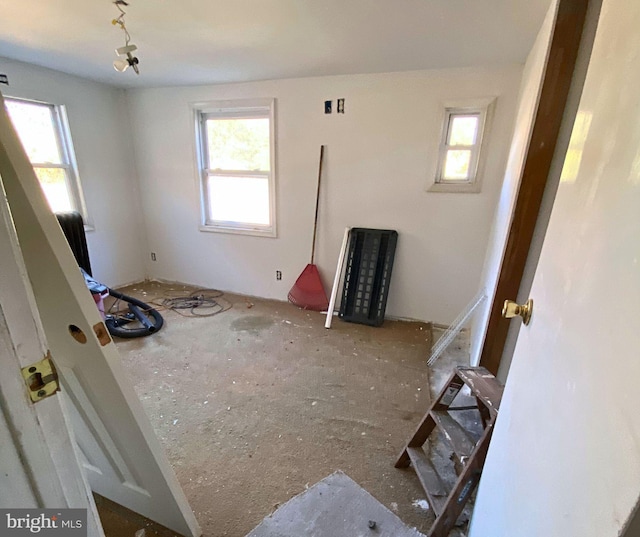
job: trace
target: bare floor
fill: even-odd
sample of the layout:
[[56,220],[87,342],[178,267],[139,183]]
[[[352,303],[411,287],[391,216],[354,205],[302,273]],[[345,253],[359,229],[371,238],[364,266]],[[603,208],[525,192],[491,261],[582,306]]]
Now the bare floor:
[[[430,403],[429,377],[427,365],[431,333],[427,324],[387,321],[380,329],[335,320],[331,331],[323,328],[324,316],[280,302],[225,295],[234,307],[212,318],[187,318],[165,310],[165,328],[148,338],[116,341],[138,394],[165,449],[206,537],[244,536],[279,505],[335,471],[342,470],[408,524],[424,532],[434,520],[430,512],[416,505],[425,496],[413,471],[393,468],[396,457]],[[147,282],[124,290],[148,302],[191,288]]]

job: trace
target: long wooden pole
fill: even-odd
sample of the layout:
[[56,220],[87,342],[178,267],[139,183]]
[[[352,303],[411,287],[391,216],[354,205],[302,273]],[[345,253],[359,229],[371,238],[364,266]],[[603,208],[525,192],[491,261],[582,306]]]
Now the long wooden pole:
[[316,243],[317,227],[318,221],[319,207],[320,189],[323,166],[323,159],[325,146],[321,144],[317,187],[316,200],[313,235],[312,246],[311,260],[310,264],[314,264],[315,249]]

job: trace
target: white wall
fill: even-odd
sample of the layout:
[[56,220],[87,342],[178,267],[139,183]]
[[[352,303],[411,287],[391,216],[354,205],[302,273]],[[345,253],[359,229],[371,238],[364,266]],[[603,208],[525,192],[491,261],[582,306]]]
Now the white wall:
[[[309,260],[319,149],[321,143],[327,146],[320,215],[317,263],[328,289],[345,226],[392,228],[400,233],[387,313],[395,316],[449,323],[477,292],[490,229],[506,161],[521,73],[521,65],[498,68],[426,71],[377,75],[340,76],[213,86],[129,90],[128,96],[149,246],[157,255],[157,262],[151,262],[147,253],[147,272],[151,277],[185,282],[248,294],[285,300],[287,292]],[[274,96],[277,100],[277,195],[278,239],[199,232],[199,203],[189,102]],[[425,192],[434,171],[441,126],[443,101],[498,96],[494,118],[488,138],[487,157],[481,194],[449,194]],[[323,115],[323,100],[346,98],[345,115]],[[283,281],[275,281],[275,270],[283,271]]]
[[80,179],[83,189],[89,218],[95,229],[86,233],[94,277],[111,286],[142,280],[145,275],[140,248],[144,230],[137,192],[133,156],[124,90],[32,65],[0,58],[0,73],[8,74],[10,85],[0,87],[5,96],[28,98],[66,106],[72,138],[75,149]]
[[488,298],[475,313],[471,334],[471,364],[478,364],[500,270],[526,155],[529,145],[534,118],[538,104],[543,72],[546,65],[551,34],[555,20],[558,0],[553,0],[535,42],[525,64],[522,79],[514,132],[505,173],[494,218],[482,273],[481,287],[486,290]]

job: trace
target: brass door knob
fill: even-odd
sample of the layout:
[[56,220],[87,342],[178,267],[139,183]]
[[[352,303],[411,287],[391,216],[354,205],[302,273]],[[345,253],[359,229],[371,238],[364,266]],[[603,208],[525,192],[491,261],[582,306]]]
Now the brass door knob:
[[502,314],[503,318],[512,318],[516,316],[521,316],[524,324],[527,325],[529,324],[531,318],[533,307],[533,300],[529,299],[524,305],[520,305],[513,301],[509,300],[505,300],[503,307]]

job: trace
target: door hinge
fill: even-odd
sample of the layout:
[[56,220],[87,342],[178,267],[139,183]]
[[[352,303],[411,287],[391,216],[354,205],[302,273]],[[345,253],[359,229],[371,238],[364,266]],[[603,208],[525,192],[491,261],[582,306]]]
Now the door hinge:
[[37,402],[56,393],[59,389],[58,376],[55,366],[51,358],[50,352],[48,352],[44,359],[21,369],[22,375],[29,391],[32,402]]

